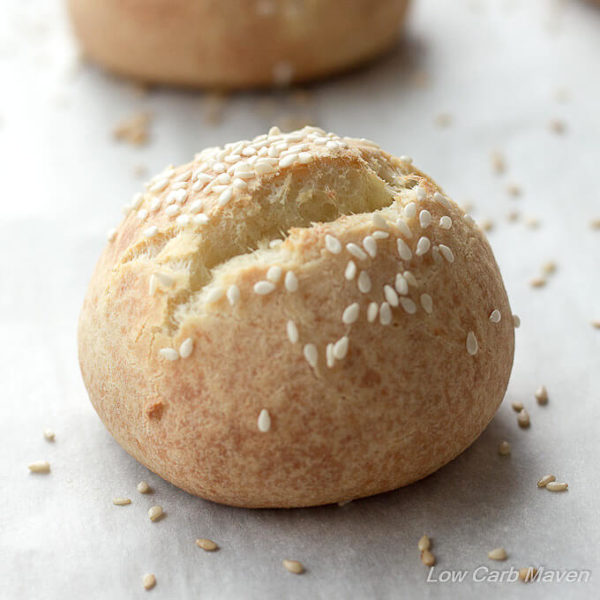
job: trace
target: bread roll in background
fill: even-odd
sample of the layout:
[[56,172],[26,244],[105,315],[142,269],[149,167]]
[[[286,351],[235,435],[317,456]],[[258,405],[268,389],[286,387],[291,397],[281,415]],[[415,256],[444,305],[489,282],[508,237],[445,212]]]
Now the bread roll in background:
[[88,0],[68,0],[74,30],[86,55],[111,71],[145,82],[228,89],[278,85],[324,77],[364,62],[390,48],[398,38],[409,0]]
[[397,488],[426,476],[457,456],[476,439],[491,420],[504,395],[513,362],[514,332],[511,311],[498,267],[482,230],[427,176],[413,166],[409,158],[395,158],[368,140],[344,138],[310,127],[283,135],[276,127],[267,135],[202,151],[190,164],[168,168],[151,180],[133,200],[122,223],[112,233],[94,272],[80,317],[79,346],[81,369],[92,403],[112,435],[135,458],[162,477],[189,492],[218,502],[245,507],[299,507],[345,501]]

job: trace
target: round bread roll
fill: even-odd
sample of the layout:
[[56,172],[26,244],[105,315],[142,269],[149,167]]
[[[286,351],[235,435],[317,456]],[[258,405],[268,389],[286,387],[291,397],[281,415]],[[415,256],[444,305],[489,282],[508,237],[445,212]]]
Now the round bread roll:
[[121,225],[113,232],[94,272],[80,317],[79,349],[82,374],[94,407],[115,439],[141,463],[184,490],[215,501],[243,507],[298,507],[345,501],[398,488],[428,475],[458,455],[478,437],[493,416],[504,395],[513,361],[514,329],[509,303],[494,256],[481,230],[431,179],[414,167],[409,158],[395,158],[368,140],[344,138],[310,127],[284,134],[274,127],[267,135],[202,151],[190,164],[167,169],[147,183],[145,192],[135,196]]
[[212,87],[226,89],[288,84],[326,76],[362,63],[390,48],[396,40],[406,11],[408,0],[212,0],[68,0],[74,30],[87,56],[110,70],[145,82]]

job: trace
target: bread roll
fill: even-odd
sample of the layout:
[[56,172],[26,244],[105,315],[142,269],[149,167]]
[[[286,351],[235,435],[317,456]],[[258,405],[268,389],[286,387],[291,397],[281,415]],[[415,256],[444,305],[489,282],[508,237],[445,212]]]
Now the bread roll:
[[86,54],[109,70],[147,82],[209,87],[225,89],[277,85],[323,77],[359,64],[390,48],[396,42],[409,0],[200,0],[68,0],[74,30]]
[[480,228],[407,158],[395,158],[368,140],[343,138],[309,127],[284,135],[275,127],[267,135],[202,151],[190,164],[168,168],[149,182],[144,193],[136,196],[119,228],[113,232],[94,272],[80,317],[79,348],[82,374],[94,407],[115,439],[141,463],[184,490],[215,501],[243,507],[299,507],[344,501],[390,490],[425,477],[457,456],[478,437],[493,416],[504,395],[513,361],[514,332],[510,306],[494,256]]

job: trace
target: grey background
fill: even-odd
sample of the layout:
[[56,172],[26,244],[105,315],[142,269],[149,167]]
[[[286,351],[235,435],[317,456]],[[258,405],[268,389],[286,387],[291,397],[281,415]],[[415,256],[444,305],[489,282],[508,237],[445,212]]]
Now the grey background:
[[[600,379],[600,334],[589,322],[600,317],[600,231],[592,231],[589,220],[600,217],[600,66],[600,8],[582,1],[519,0],[415,0],[400,48],[367,68],[310,88],[311,102],[306,106],[294,94],[243,94],[226,100],[220,124],[207,124],[205,95],[161,89],[140,96],[131,85],[78,63],[60,2],[3,0],[0,22],[0,393],[0,598],[181,598],[266,599],[458,598],[593,598],[600,593],[598,438]],[[93,412],[80,378],[76,354],[76,320],[88,279],[105,240],[105,231],[119,220],[120,208],[142,184],[133,174],[134,165],[145,164],[151,174],[168,164],[184,162],[202,147],[257,135],[288,114],[310,115],[326,130],[374,139],[391,153],[413,155],[416,164],[435,177],[459,203],[471,202],[475,219],[492,218],[496,225],[490,236],[515,311],[522,319],[513,374],[504,405],[480,439],[458,459],[427,479],[404,489],[339,507],[281,511],[232,509],[187,495],[145,470],[116,445]],[[415,543],[424,532],[431,535],[439,569],[541,565],[547,568],[592,570],[588,584],[524,584],[428,583]],[[110,132],[117,121],[140,110],[152,111],[151,143],[142,149],[115,143]],[[549,471],[571,484],[568,493],[554,494],[536,489],[536,480]],[[544,289],[531,289],[529,282],[551,258],[559,268]],[[525,402],[533,424],[527,432],[517,427],[511,401]],[[496,148],[505,153],[508,169],[502,177],[491,172],[490,153]],[[285,556],[303,561],[308,572],[298,578],[280,567]],[[52,463],[51,475],[29,475],[26,464],[44,458]],[[199,536],[215,538],[222,550],[211,555],[193,545]],[[538,408],[532,394],[541,383],[550,389],[550,405]],[[503,564],[487,560],[488,549],[504,545],[510,558]],[[145,514],[149,505],[163,505],[167,517],[152,525]],[[159,583],[150,593],[142,590],[141,575],[154,571]],[[155,489],[153,496],[138,495],[134,485],[145,478]],[[495,449],[502,438],[512,442],[512,457],[500,457]],[[548,128],[551,118],[564,119],[568,131],[559,136]],[[434,121],[441,112],[452,115],[451,125],[441,129]],[[509,183],[519,184],[523,193],[515,200],[505,190]],[[56,430],[56,442],[50,445],[41,434],[46,426]],[[114,507],[113,496],[130,496],[132,506]],[[506,214],[517,209],[522,218],[509,224]],[[559,88],[569,91],[567,101],[556,100]],[[527,226],[527,218],[540,219],[537,230]],[[418,86],[421,72],[428,76],[428,86]]]

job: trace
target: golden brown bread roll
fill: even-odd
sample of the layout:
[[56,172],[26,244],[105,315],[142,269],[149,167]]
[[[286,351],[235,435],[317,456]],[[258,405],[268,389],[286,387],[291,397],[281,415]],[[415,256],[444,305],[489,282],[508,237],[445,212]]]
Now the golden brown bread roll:
[[514,333],[511,312],[499,270],[483,233],[441,189],[406,158],[395,158],[367,140],[343,138],[309,127],[284,135],[275,127],[267,135],[203,151],[190,163],[163,171],[133,200],[126,218],[113,232],[94,272],[80,318],[79,347],[82,374],[94,407],[116,440],[140,462],[181,488],[211,500],[246,507],[294,507],[339,502],[397,488],[424,477],[454,458],[478,437],[493,416],[504,395],[513,361]]
[[86,54],[109,70],[147,82],[225,88],[242,88],[283,84],[327,76],[365,61],[390,48],[396,40],[406,11],[407,0],[202,0],[68,0],[74,30]]

